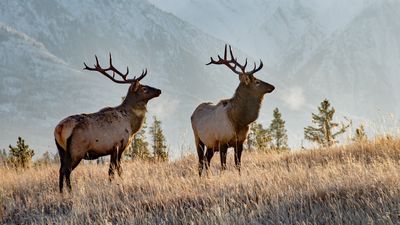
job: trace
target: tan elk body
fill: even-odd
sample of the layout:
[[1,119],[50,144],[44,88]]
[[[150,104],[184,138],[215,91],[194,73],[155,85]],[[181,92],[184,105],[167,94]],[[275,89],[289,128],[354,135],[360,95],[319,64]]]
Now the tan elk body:
[[[70,179],[70,175],[73,169],[79,164],[82,159],[92,160],[105,155],[111,155],[109,174],[111,179],[114,173],[115,168],[120,176],[122,169],[120,163],[122,154],[131,141],[134,135],[141,127],[147,111],[146,106],[149,100],[160,95],[161,90],[140,84],[139,81],[148,73],[144,70],[139,78],[127,79],[129,69],[126,74],[122,74],[112,66],[111,54],[110,56],[110,67],[105,69],[101,68],[96,57],[96,64],[94,68],[90,68],[85,64],[85,70],[97,71],[101,73],[117,83],[125,83],[130,84],[128,92],[123,102],[119,105],[115,107],[107,107],[95,113],[75,115],[66,118],[59,123],[54,130],[54,134],[60,157],[61,165],[60,169],[59,186],[60,192],[62,192],[64,180],[65,177],[69,189],[71,189]],[[115,73],[122,77],[124,80],[115,80]],[[108,74],[107,71],[113,71],[112,75]]]
[[198,106],[196,110],[193,114],[192,126],[194,127],[196,134],[208,148],[213,148],[218,147],[219,143],[226,143],[233,139],[236,134],[235,129],[228,115],[228,108],[231,108],[231,104],[221,102],[215,106],[211,103],[204,103]]
[[[253,70],[249,72],[245,71],[247,64],[247,58],[244,65],[240,65],[234,57],[230,45],[229,48],[231,59],[227,60],[227,46],[225,45],[224,59],[218,55],[218,62],[211,58],[211,62],[207,64],[221,64],[225,65],[235,73],[239,75],[240,84],[236,90],[234,96],[230,99],[223,100],[215,105],[211,103],[203,103],[198,106],[192,114],[191,119],[199,160],[199,175],[201,176],[204,164],[208,168],[215,151],[220,151],[222,169],[226,169],[226,156],[228,147],[233,147],[235,152],[235,164],[240,172],[240,167],[241,155],[243,148],[243,143],[246,139],[249,128],[249,124],[256,120],[260,110],[263,97],[266,93],[271,93],[275,87],[256,78],[252,75],[263,67],[262,61],[257,68],[255,63]],[[241,71],[236,70],[237,66]]]

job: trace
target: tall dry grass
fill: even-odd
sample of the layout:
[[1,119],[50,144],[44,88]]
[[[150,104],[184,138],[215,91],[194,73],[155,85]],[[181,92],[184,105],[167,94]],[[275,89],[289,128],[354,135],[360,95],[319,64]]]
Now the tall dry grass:
[[281,153],[253,153],[245,152],[242,163],[243,167],[241,177],[233,168],[232,151],[228,171],[221,173],[219,169],[219,157],[214,157],[210,174],[200,179],[197,174],[197,158],[190,156],[176,162],[157,164],[142,162],[124,163],[124,178],[110,183],[107,176],[107,165],[80,165],[73,173],[73,194],[58,194],[58,166],[35,168],[22,172],[0,168],[1,223],[10,224],[132,224],[378,224],[400,224],[400,140],[381,139],[372,142],[328,149],[311,150]]

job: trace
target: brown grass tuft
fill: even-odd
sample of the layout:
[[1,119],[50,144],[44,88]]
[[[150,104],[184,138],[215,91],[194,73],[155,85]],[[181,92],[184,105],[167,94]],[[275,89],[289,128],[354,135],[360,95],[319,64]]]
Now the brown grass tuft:
[[146,224],[338,224],[400,224],[400,139],[380,139],[375,141],[337,148],[286,152],[281,154],[273,153],[244,153],[241,177],[233,168],[232,152],[230,150],[229,170],[221,174],[218,156],[213,158],[211,172],[208,177],[199,178],[197,174],[197,157],[190,156],[175,162],[157,164],[142,162],[123,163],[124,179],[117,179],[112,183],[108,182],[107,165],[80,165],[72,174],[74,190],[72,194],[59,195],[58,190],[58,165],[30,169],[22,172],[0,168],[0,223],[13,224],[79,224],[86,223],[114,224],[119,223]]

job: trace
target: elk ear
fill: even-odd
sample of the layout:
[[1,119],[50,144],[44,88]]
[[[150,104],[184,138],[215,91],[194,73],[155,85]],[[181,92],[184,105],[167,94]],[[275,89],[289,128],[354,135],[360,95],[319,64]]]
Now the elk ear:
[[250,77],[248,75],[244,74],[240,74],[239,77],[240,82],[242,82],[246,84],[247,85],[251,84],[250,83]]
[[140,86],[139,81],[135,81],[132,85],[131,83],[130,90],[131,92],[135,92],[138,91],[138,90]]

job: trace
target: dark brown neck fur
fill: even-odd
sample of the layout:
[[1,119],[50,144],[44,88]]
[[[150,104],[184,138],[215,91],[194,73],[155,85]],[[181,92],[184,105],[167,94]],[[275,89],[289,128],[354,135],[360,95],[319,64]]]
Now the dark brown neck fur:
[[236,90],[234,96],[230,100],[231,106],[228,110],[228,115],[234,126],[235,126],[236,132],[238,132],[244,128],[246,128],[249,124],[257,119],[261,107],[261,103],[263,99],[263,96],[255,96],[246,88],[245,84],[241,83]]
[[137,132],[141,127],[143,123],[145,118],[145,114],[147,111],[147,101],[139,101],[132,96],[128,96],[130,95],[128,94],[120,106],[118,106],[121,110],[125,112],[129,118],[132,131],[131,135]]

